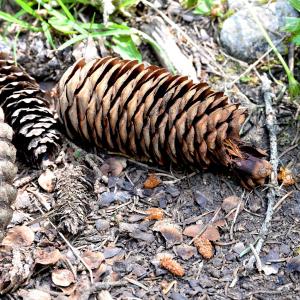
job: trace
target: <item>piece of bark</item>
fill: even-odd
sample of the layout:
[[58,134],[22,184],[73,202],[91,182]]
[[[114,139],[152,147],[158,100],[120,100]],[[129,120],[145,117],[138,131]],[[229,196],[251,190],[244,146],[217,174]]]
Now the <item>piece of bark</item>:
[[142,25],[142,30],[152,37],[162,50],[157,49],[155,48],[154,50],[161,64],[170,71],[179,74],[188,76],[195,82],[199,82],[196,71],[191,60],[188,59],[182,52],[179,46],[177,45],[176,40],[165,23],[162,18],[156,16],[154,17],[150,17],[150,23]]

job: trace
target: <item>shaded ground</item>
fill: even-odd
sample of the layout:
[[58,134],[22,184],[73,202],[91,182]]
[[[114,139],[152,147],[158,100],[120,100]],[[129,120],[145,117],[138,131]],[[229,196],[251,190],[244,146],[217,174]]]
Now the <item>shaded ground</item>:
[[[108,294],[114,299],[299,299],[300,288],[299,275],[287,262],[299,251],[300,215],[300,194],[298,185],[278,189],[278,200],[290,193],[276,210],[273,216],[271,229],[260,254],[262,271],[258,272],[259,267],[246,265],[252,253],[249,245],[255,243],[265,216],[267,203],[265,186],[252,191],[245,191],[234,178],[222,170],[195,173],[191,170],[158,170],[155,166],[139,164],[131,160],[101,153],[98,158],[65,141],[63,149],[54,169],[46,175],[45,180],[48,184],[53,173],[57,180],[55,191],[48,193],[42,190],[37,180],[41,172],[20,164],[16,184],[20,187],[11,226],[26,225],[34,232],[34,239],[30,240],[21,227],[20,235],[29,239],[27,246],[1,258],[5,268],[12,270],[10,276],[16,278],[13,290],[3,297],[7,299],[48,299],[49,294],[54,299],[110,299]],[[264,102],[260,89],[260,82],[253,72],[251,82],[239,83],[228,92],[233,100],[239,100],[253,111],[243,129],[246,139],[266,149],[270,146],[265,128]],[[281,166],[288,166],[295,174],[299,174],[300,167],[299,146],[299,124],[295,121],[296,108],[288,102],[286,93],[276,101],[277,117],[279,127],[278,142]],[[41,80],[56,80],[63,68],[71,63],[71,51],[39,58],[31,65],[27,47],[18,50],[21,59],[32,74],[37,74]],[[207,48],[219,57],[219,65],[228,77],[222,79],[210,72],[208,66],[202,65],[203,77],[219,90],[243,71],[246,67],[222,54],[218,46],[209,40]],[[210,260],[205,260],[197,251],[192,242],[192,237],[202,232],[208,224],[216,230],[208,234],[214,246],[214,254]],[[178,277],[160,267],[157,255],[163,253],[172,254],[185,270],[184,276]],[[147,208],[161,208],[164,214],[163,221],[145,220]],[[197,39],[197,35],[190,25],[179,18],[180,25],[193,39]],[[160,183],[157,187],[146,189],[144,183],[151,173]],[[37,290],[47,292],[35,298],[30,298]],[[278,97],[282,87],[274,85],[274,92]],[[268,59],[256,68],[261,73],[260,67],[268,66]],[[40,43],[39,37],[31,37],[33,41]],[[109,294],[100,291],[108,287]],[[153,62],[154,57],[152,53],[148,61]],[[243,209],[236,213],[238,204]],[[232,199],[227,203],[229,196],[238,196]],[[93,272],[93,285],[89,271]],[[52,211],[48,219],[47,211]],[[106,283],[107,287],[96,283]],[[198,21],[195,26],[203,24]]]

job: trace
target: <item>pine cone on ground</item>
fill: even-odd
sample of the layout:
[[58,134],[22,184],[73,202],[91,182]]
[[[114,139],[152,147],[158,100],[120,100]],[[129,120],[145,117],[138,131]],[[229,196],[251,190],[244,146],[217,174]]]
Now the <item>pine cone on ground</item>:
[[36,81],[21,68],[16,66],[13,61],[9,59],[7,54],[0,52],[0,107],[2,107],[5,114],[5,121],[13,128],[15,135],[13,141],[19,151],[26,155],[26,157],[33,161],[38,162],[46,155],[50,155],[58,149],[59,134],[56,129],[56,122],[50,109],[44,93],[40,88]]
[[245,145],[240,140],[239,133],[240,125],[245,121],[245,110],[240,108],[238,104],[230,104],[227,97],[221,92],[213,92],[206,83],[195,84],[185,76],[174,76],[164,69],[154,66],[146,66],[135,61],[122,60],[117,58],[105,57],[87,62],[83,59],[79,60],[65,72],[57,87],[58,100],[57,105],[57,110],[60,120],[71,138],[78,137],[101,148],[105,148],[127,154],[141,160],[151,160],[161,164],[166,164],[172,161],[177,164],[187,164],[206,169],[210,164],[219,164],[235,171],[246,187],[253,187],[258,184],[263,184],[271,171],[271,166],[267,161],[262,159],[265,155],[261,150]]
[[4,235],[5,230],[7,226],[10,222],[12,217],[13,212],[10,206],[16,199],[16,189],[12,185],[13,180],[17,172],[17,169],[15,165],[16,154],[16,150],[11,143],[12,138],[13,134],[12,128],[4,122],[4,115],[3,111],[0,106],[0,242]]

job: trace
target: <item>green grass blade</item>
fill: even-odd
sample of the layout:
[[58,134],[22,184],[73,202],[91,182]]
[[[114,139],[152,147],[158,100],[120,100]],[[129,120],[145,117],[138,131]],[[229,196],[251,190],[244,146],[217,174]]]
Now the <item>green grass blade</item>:
[[283,26],[283,30],[288,32],[295,33],[300,33],[300,18],[292,17],[287,17],[286,19],[286,23],[284,27]]
[[33,10],[29,4],[28,6],[28,3],[22,0],[15,0],[15,1],[20,7],[29,14],[40,20],[41,18],[36,12],[34,9]]
[[296,36],[292,38],[292,42],[296,45],[299,46],[300,44],[300,35],[296,35]]
[[298,0],[289,0],[289,2],[291,5],[292,6],[298,11],[300,12],[300,1]]
[[32,25],[11,15],[7,13],[0,11],[0,18],[10,23],[17,24],[21,27],[32,31],[39,32],[41,31],[41,28],[32,26]]
[[252,7],[251,7],[248,2],[247,6],[250,13],[252,17],[262,33],[265,39],[268,43],[279,60],[283,67],[287,75],[289,84],[289,91],[292,98],[297,97],[300,93],[300,83],[294,78],[293,74],[285,61],[274,44],[266,30],[261,22],[255,13]]
[[60,51],[65,49],[72,45],[77,43],[80,42],[88,37],[88,35],[82,34],[78,35],[76,35],[76,36],[70,39],[66,42],[59,46],[57,50],[59,50]]
[[36,0],[39,4],[43,6],[48,12],[48,13],[57,18],[57,20],[61,20],[61,22],[65,22],[72,26],[74,30],[78,31],[79,33],[87,35],[89,33],[84,28],[75,22],[71,20],[70,20],[64,15],[58,11],[54,9],[48,4],[41,0]]
[[75,22],[75,19],[72,14],[69,10],[61,0],[57,0],[58,3],[62,8],[65,14],[68,18],[70,20],[74,22]]
[[118,9],[123,10],[121,9],[126,9],[130,7],[135,6],[138,4],[139,0],[120,0],[119,2]]
[[51,46],[52,48],[56,48],[54,41],[53,41],[51,33],[49,27],[50,27],[48,23],[44,21],[42,23],[42,28],[44,32],[46,38],[48,42]]
[[124,36],[114,36],[112,40],[113,43],[111,47],[117,53],[124,59],[137,60],[140,62],[142,61],[142,57],[141,54],[133,41],[131,36],[127,35],[122,35]]
[[62,50],[72,45],[85,39],[89,37],[95,38],[100,37],[112,36],[123,35],[128,35],[132,34],[132,31],[130,30],[118,29],[119,30],[116,29],[112,30],[105,30],[105,31],[88,34],[80,34],[69,40],[61,45],[58,49],[58,50]]
[[73,23],[68,20],[67,18],[63,19],[57,19],[56,17],[52,17],[48,19],[48,23],[56,30],[61,33],[68,35],[72,34],[76,34],[77,32],[73,27]]

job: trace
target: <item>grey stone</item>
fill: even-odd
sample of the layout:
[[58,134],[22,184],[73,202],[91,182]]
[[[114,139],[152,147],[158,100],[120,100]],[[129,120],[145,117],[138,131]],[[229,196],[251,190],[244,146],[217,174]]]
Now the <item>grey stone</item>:
[[109,221],[103,219],[100,219],[96,220],[95,224],[96,228],[99,232],[103,231],[107,231],[105,230],[109,229],[110,225]]
[[[228,8],[231,10],[239,10],[244,8],[245,6],[245,0],[229,0],[227,1],[228,5]],[[261,4],[260,0],[248,0],[248,3],[252,5],[256,5],[257,6]]]
[[[250,62],[255,60],[268,50],[269,47],[261,31],[251,16],[248,7],[240,10],[224,21],[223,27],[220,34],[221,43],[231,55],[242,60]],[[284,53],[288,50],[281,40],[284,33],[280,33],[281,28],[284,26],[286,17],[293,17],[297,16],[297,12],[286,1],[281,0],[271,4],[258,7],[252,7],[253,11],[262,23],[280,52]]]
[[170,296],[171,299],[174,300],[187,300],[187,298],[181,294],[174,291],[173,291]]
[[102,193],[99,197],[98,203],[100,207],[107,207],[114,202],[118,201],[123,202],[124,202],[128,201],[131,197],[129,193],[125,191],[118,191],[116,192],[106,192]]

